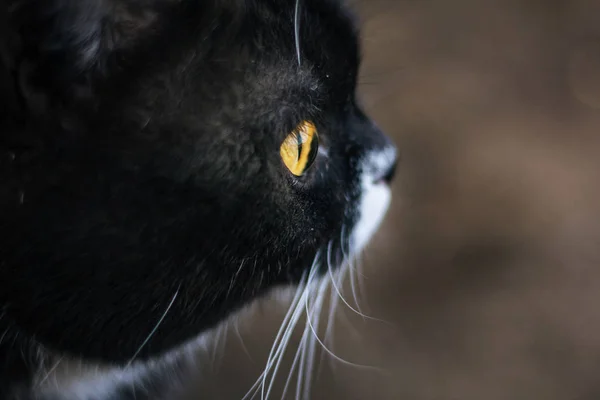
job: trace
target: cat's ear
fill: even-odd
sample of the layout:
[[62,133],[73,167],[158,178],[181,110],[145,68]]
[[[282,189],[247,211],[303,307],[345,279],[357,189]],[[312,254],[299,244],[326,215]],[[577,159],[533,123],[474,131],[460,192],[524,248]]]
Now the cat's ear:
[[111,61],[115,53],[132,45],[155,24],[161,7],[177,0],[6,0],[8,4],[9,21],[13,35],[18,39],[18,49],[15,55],[15,62],[19,68],[19,80],[25,91],[50,91],[61,96],[68,95],[77,87],[84,88],[96,77],[110,72]]

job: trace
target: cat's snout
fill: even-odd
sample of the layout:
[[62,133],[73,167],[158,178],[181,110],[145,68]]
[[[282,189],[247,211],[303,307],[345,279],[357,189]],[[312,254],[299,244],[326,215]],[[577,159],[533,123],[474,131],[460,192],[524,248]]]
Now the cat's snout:
[[398,162],[396,146],[390,145],[385,148],[385,150],[378,152],[377,156],[373,157],[373,168],[374,166],[373,180],[375,184],[385,184],[390,185],[395,176]]
[[395,176],[397,167],[397,160],[394,160],[393,164],[390,166],[381,178],[380,181],[385,183],[390,185],[392,181]]

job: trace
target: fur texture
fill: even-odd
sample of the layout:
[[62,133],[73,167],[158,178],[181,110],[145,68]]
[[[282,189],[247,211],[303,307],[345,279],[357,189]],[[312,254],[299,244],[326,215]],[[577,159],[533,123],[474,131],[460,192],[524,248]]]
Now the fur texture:
[[[39,351],[117,366],[158,357],[216,326],[224,318],[276,286],[297,284],[311,266],[317,252],[333,242],[339,254],[343,248],[362,246],[377,224],[343,243],[340,239],[344,227],[352,232],[363,214],[365,180],[385,190],[396,157],[392,144],[361,111],[354,96],[359,59],[356,30],[348,14],[336,1],[306,0],[297,9],[295,1],[95,0],[2,0],[1,56],[0,173],[0,361],[0,393],[28,392]],[[299,178],[291,175],[279,158],[279,145],[302,119],[316,122],[322,150],[308,173]],[[385,160],[366,164],[373,154],[386,150]],[[379,220],[385,207],[374,205]]]

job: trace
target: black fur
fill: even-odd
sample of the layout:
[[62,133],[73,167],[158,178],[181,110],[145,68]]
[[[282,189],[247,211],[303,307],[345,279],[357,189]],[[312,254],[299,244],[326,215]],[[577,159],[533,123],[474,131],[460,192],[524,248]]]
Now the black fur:
[[[295,0],[1,0],[0,133],[0,333],[10,330],[0,345],[3,370],[0,392],[28,377],[21,352],[40,345],[53,352],[94,361],[125,363],[134,355],[176,293],[173,307],[138,357],[142,359],[165,352],[219,323],[232,312],[275,286],[298,282],[320,250],[355,222],[358,179],[357,160],[368,149],[389,144],[358,108],[354,96],[359,54],[354,23],[337,2],[329,0],[302,0],[300,20],[301,65],[297,64],[293,25]],[[329,156],[320,158],[304,177],[294,178],[282,165],[278,149],[285,136],[304,118],[315,121]]]

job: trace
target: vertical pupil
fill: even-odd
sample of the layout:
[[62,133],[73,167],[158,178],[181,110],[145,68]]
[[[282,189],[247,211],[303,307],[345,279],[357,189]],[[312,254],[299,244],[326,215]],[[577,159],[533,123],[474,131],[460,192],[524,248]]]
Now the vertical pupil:
[[297,160],[300,160],[302,153],[303,142],[302,141],[302,136],[300,132],[296,133],[297,145],[298,145],[297,147],[298,153]]

